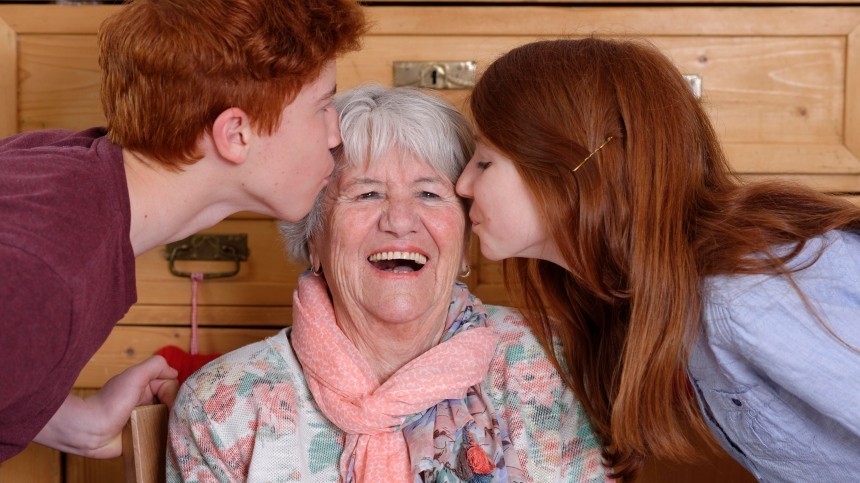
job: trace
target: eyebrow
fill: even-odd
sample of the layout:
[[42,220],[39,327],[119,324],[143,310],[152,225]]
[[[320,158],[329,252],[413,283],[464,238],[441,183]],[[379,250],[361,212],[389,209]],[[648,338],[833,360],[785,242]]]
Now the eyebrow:
[[[365,177],[359,177],[346,184],[346,186],[354,186],[358,185],[362,186],[371,185],[380,185],[385,183],[381,180]],[[430,183],[445,184],[445,179],[439,176],[428,176],[419,178],[412,181],[412,184]]]
[[380,184],[383,182],[376,179],[364,177],[359,177],[361,178],[356,178],[351,181],[348,185],[363,185]]
[[445,184],[446,180],[439,176],[434,176],[430,177],[424,177],[416,179],[413,183],[414,184],[425,183],[434,183]]
[[[386,182],[375,178],[369,178],[364,176],[359,178],[354,178],[346,186],[384,184]],[[412,184],[429,183],[439,183],[444,184],[447,180],[441,176],[423,176],[412,181]]]
[[320,97],[320,101],[327,101],[331,99],[336,94],[337,90],[337,86],[335,83],[335,85],[331,90]]

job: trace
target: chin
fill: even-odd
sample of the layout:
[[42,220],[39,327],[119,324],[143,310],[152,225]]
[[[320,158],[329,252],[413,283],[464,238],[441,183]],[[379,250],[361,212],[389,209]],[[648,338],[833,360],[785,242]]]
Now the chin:
[[490,247],[482,243],[481,246],[481,253],[483,256],[485,258],[492,261],[499,261],[509,257],[510,256],[500,255]]

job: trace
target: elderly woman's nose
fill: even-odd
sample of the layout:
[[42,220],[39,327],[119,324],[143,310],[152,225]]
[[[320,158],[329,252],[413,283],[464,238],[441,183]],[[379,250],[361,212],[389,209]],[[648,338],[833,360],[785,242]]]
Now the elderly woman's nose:
[[380,228],[384,231],[390,232],[399,236],[415,231],[417,224],[417,208],[413,203],[406,201],[390,200],[386,205],[380,220]]

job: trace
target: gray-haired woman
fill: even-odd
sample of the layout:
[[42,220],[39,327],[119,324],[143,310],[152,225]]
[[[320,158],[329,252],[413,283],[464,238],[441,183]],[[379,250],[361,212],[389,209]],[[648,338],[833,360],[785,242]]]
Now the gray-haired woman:
[[274,337],[231,353],[209,364],[186,382],[175,405],[170,427],[169,476],[176,480],[352,481],[603,481],[598,445],[580,407],[519,315],[507,308],[485,306],[455,279],[466,266],[467,229],[463,201],[454,193],[454,185],[475,144],[465,117],[445,102],[416,90],[367,86],[336,97],[344,143],[337,155],[340,166],[312,213],[303,223],[283,225],[290,252],[313,268],[301,277],[295,296],[293,325]]

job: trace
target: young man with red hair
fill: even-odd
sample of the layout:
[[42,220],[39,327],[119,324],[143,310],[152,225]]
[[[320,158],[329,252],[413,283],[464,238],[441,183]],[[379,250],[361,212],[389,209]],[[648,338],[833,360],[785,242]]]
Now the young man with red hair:
[[160,245],[183,238],[240,211],[253,211],[286,220],[298,220],[306,214],[334,168],[330,150],[340,143],[337,116],[330,102],[335,90],[335,58],[357,48],[366,26],[361,8],[351,0],[228,0],[134,0],[103,24],[99,34],[102,102],[108,126],[79,132],[35,131],[0,140],[0,308],[0,462],[16,455],[32,440],[68,452],[101,459],[121,454],[119,434],[134,406],[157,397],[170,403],[176,390],[176,372],[158,355],[112,378],[97,395],[84,400],[69,394],[76,377],[136,299],[134,257]]

